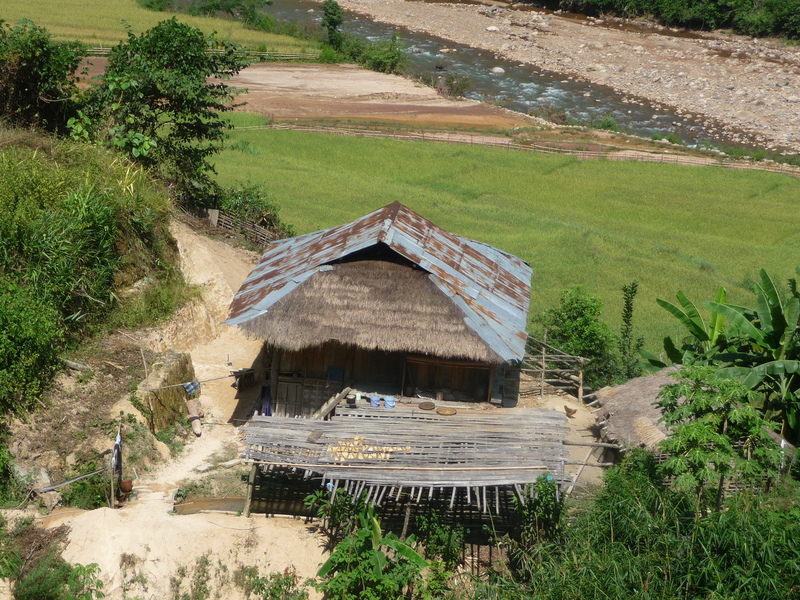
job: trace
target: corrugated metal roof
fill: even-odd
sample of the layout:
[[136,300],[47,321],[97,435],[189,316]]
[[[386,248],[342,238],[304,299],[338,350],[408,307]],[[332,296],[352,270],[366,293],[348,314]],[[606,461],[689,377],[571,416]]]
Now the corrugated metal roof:
[[264,314],[270,307],[327,264],[381,242],[430,273],[431,280],[461,308],[465,315],[465,321],[502,359],[508,361],[521,360],[525,353],[527,315],[529,306],[532,269],[525,261],[491,246],[447,232],[399,203],[395,202],[348,224],[272,243],[237,293],[230,307],[229,325],[237,325]]

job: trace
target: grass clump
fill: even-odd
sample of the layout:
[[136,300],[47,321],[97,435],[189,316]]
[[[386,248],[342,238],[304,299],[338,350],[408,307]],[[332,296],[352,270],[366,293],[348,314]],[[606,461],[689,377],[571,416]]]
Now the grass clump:
[[58,367],[58,353],[64,344],[74,344],[101,327],[120,302],[116,291],[146,277],[159,281],[169,273],[178,255],[168,230],[170,204],[164,192],[151,183],[142,171],[96,148],[67,141],[58,141],[26,132],[0,130],[0,207],[5,217],[0,223],[0,325],[0,410],[22,410],[37,398]]

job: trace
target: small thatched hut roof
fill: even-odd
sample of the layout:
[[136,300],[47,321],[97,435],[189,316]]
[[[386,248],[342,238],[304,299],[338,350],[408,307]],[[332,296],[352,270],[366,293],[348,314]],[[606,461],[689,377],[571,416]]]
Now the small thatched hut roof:
[[664,385],[676,383],[676,379],[671,374],[677,371],[677,367],[669,367],[650,375],[633,379],[621,385],[607,387],[598,391],[597,395],[602,403],[602,408],[597,414],[597,421],[601,425],[605,439],[618,443],[627,448],[642,447],[653,449],[657,443],[666,438],[667,430],[663,423],[659,422],[661,417],[661,411],[655,404]]
[[406,351],[463,358],[490,363],[502,362],[477,334],[466,326],[463,313],[430,280],[424,271],[399,264],[374,259],[332,265],[327,269],[319,271],[274,305],[269,311],[242,324],[241,328],[251,335],[288,350],[297,350],[318,344],[321,337],[364,348],[379,348],[386,351]]
[[249,333],[284,349],[297,350],[334,340],[370,350],[407,351],[497,364],[525,357],[526,327],[532,269],[523,260],[490,246],[449,233],[396,202],[348,224],[294,238],[272,242],[233,300],[227,324],[240,326]]

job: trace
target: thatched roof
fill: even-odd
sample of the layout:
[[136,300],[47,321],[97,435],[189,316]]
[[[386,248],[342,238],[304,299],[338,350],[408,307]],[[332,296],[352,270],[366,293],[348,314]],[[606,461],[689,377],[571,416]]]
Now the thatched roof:
[[628,449],[641,446],[653,449],[657,443],[666,437],[667,431],[663,423],[659,422],[661,415],[660,409],[654,405],[663,386],[677,382],[671,374],[677,371],[677,367],[668,367],[654,374],[633,379],[621,385],[603,388],[596,393],[602,404],[602,409],[597,414],[597,420],[602,426],[605,438],[621,444]]
[[[525,353],[527,315],[530,298],[531,267],[521,259],[488,245],[447,232],[399,203],[394,203],[343,226],[271,243],[232,301],[228,324],[242,326],[256,334],[260,330],[296,349],[314,338],[319,345],[338,325],[319,318],[316,323],[321,329],[313,335],[313,316],[286,312],[289,308],[278,308],[298,287],[333,265],[356,260],[375,259],[418,267],[428,279],[422,298],[431,298],[429,282],[456,308],[465,327],[475,333],[489,350],[476,351],[473,336],[448,339],[466,347],[448,348],[445,356],[492,357],[492,362],[521,361]],[[397,310],[397,302],[409,302],[423,311],[409,321],[416,327],[405,331],[407,349],[431,347],[426,340],[431,337],[427,330],[455,332],[453,319],[443,316],[441,305],[435,309],[427,304],[413,301],[414,289],[401,290],[403,301],[395,297],[382,309],[377,302],[389,300],[391,295],[381,294],[372,306],[374,312],[387,313]],[[369,330],[364,335],[365,348],[396,348],[397,344],[379,341],[373,320],[368,319],[363,325]],[[279,333],[266,324],[247,323],[264,320],[264,316],[276,310],[283,310],[285,331]],[[294,300],[289,304],[296,310],[307,313],[309,301]],[[353,328],[360,326],[356,319],[349,317],[348,337],[353,340]],[[432,347],[443,349],[448,342],[435,342]],[[420,277],[407,283],[420,286]],[[382,332],[387,338],[396,337],[390,332]],[[296,337],[305,341],[289,342]],[[328,308],[326,318],[334,313]],[[409,311],[399,311],[408,317]]]
[[275,304],[267,313],[241,324],[241,328],[249,334],[288,350],[298,350],[333,340],[363,348],[420,353],[494,363],[503,362],[475,332],[466,326],[463,313],[429,280],[427,272],[404,265],[374,259],[332,265],[316,273]]

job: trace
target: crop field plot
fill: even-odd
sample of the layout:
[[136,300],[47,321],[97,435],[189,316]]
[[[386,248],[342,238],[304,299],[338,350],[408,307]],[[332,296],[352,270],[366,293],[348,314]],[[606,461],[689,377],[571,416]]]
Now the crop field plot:
[[94,47],[110,47],[127,37],[126,25],[133,33],[138,34],[173,16],[209,34],[215,31],[220,39],[244,45],[253,50],[262,51],[297,52],[317,52],[315,43],[284,36],[264,33],[249,29],[238,21],[153,11],[142,8],[133,0],[67,0],[59,2],[54,0],[3,0],[0,18],[13,25],[21,19],[28,19],[45,28],[58,40],[79,40]]
[[[560,291],[579,285],[604,299],[604,316],[615,328],[621,324],[622,286],[636,279],[640,282],[634,318],[639,333],[646,336],[646,348],[658,352],[664,335],[681,333],[673,318],[656,304],[656,297],[673,301],[679,288],[698,304],[712,298],[718,286],[725,286],[732,303],[752,305],[751,285],[762,266],[778,281],[785,282],[800,262],[800,233],[794,217],[800,197],[800,181],[783,175],[717,168],[607,161],[580,161],[575,158],[463,145],[329,136],[318,134],[260,129],[233,131],[227,148],[215,162],[223,184],[239,181],[265,184],[283,219],[304,233],[342,224],[397,200],[449,231],[491,244],[526,259],[534,269],[531,316],[557,303]],[[253,117],[234,115],[253,125]]]

